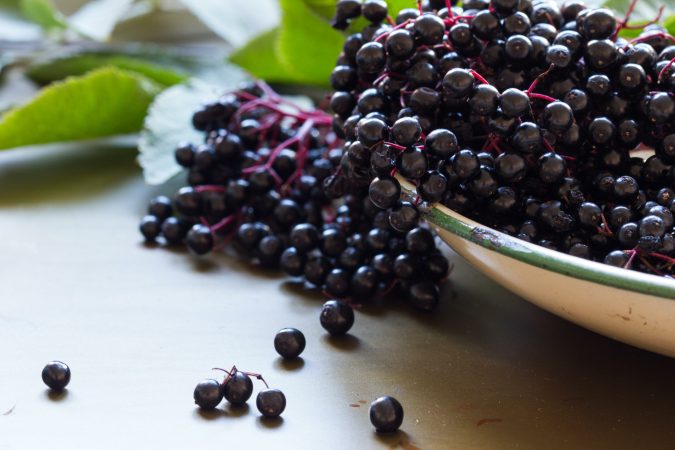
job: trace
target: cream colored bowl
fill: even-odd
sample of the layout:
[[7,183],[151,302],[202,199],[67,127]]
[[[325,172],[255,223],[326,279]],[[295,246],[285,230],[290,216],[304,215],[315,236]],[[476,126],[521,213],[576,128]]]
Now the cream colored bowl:
[[[481,225],[441,205],[436,205],[424,215],[427,221],[450,247],[480,271],[504,287],[543,309],[595,332],[640,348],[675,357],[675,280],[614,267],[543,248]],[[407,182],[402,182],[404,190],[410,195],[415,188]]]

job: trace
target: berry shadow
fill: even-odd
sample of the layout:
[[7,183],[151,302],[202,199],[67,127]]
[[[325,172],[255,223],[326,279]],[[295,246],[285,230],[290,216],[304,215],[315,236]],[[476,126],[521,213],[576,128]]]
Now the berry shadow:
[[407,450],[419,450],[419,448],[411,443],[410,436],[406,432],[401,430],[398,430],[394,432],[384,433],[372,432],[375,439],[389,448],[395,449],[400,448]]
[[68,389],[65,389],[61,391],[55,391],[50,389],[46,389],[45,394],[48,399],[53,402],[61,402],[66,400],[69,395],[69,393]]
[[0,199],[0,207],[9,207],[17,205],[78,201],[84,199],[94,197],[137,175],[139,171],[136,161],[137,149],[130,147],[122,147],[113,143],[96,142],[51,145],[40,148],[21,149],[14,151],[3,152],[0,162],[0,177],[3,181],[3,195]]
[[341,351],[353,351],[360,347],[361,343],[360,339],[355,336],[351,334],[347,334],[342,336],[338,336],[324,335],[322,338],[323,341],[328,344],[335,349]]
[[200,408],[196,408],[193,414],[201,419],[210,421],[218,419],[222,417],[226,417],[228,415],[221,409],[205,410]]
[[274,363],[275,368],[288,371],[294,371],[302,369],[305,365],[305,361],[302,357],[298,357],[291,359],[286,359],[281,357],[277,357]]
[[222,411],[224,416],[236,418],[242,417],[250,412],[250,406],[246,403],[242,405],[236,405],[228,404]]
[[256,422],[259,428],[274,429],[278,428],[283,425],[284,421],[282,417],[271,418],[260,416]]
[[316,288],[310,286],[302,281],[292,280],[288,280],[281,283],[281,289],[288,294],[292,294],[295,297],[301,298],[303,301],[307,301],[313,304],[322,303],[328,299]]

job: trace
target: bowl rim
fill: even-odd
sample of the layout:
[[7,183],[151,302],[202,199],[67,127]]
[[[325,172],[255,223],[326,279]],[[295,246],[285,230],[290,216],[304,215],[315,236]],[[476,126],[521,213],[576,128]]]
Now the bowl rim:
[[[542,247],[503,233],[474,221],[440,204],[434,204],[422,214],[428,222],[482,247],[530,265],[571,277],[612,287],[667,299],[675,299],[675,281],[664,277],[611,266]],[[415,187],[408,181],[399,179],[404,192],[415,197]]]

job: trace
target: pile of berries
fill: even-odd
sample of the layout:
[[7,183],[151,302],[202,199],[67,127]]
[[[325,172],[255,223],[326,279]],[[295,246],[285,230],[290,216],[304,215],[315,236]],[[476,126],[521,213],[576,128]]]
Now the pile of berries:
[[292,277],[299,277],[324,292],[326,296],[350,304],[367,302],[395,288],[406,294],[413,306],[422,310],[432,310],[439,300],[439,283],[448,273],[449,263],[437,248],[432,233],[419,225],[419,214],[415,206],[398,200],[398,191],[394,192],[396,207],[394,212],[387,211],[390,205],[373,192],[382,191],[382,196],[392,196],[384,185],[375,190],[367,184],[345,184],[340,175],[342,169],[349,166],[352,156],[332,128],[332,116],[320,111],[304,111],[280,97],[261,81],[246,86],[197,111],[193,117],[193,126],[205,133],[204,143],[182,145],[174,152],[177,162],[188,169],[188,186],[181,188],[172,200],[162,195],[152,200],[139,228],[148,241],[159,241],[169,245],[186,245],[193,252],[200,255],[223,248],[229,244],[243,256],[265,268],[280,268]]
[[[345,30],[360,15],[370,23],[359,32],[349,35],[331,76],[333,128],[343,142],[344,155],[333,185],[349,190],[368,187],[372,203],[389,213],[392,226],[403,233],[413,226],[406,218],[416,219],[415,205],[399,201],[399,175],[415,183],[420,202],[439,202],[479,222],[526,241],[580,257],[670,277],[675,263],[675,237],[673,226],[675,199],[675,38],[657,23],[661,16],[640,25],[628,24],[636,0],[621,20],[606,9],[589,9],[577,0],[569,0],[561,6],[550,0],[466,0],[461,8],[443,0],[417,1],[417,8],[404,9],[392,18],[383,0],[339,0],[333,26]],[[624,29],[638,29],[639,36],[629,41],[619,36]]]
[[267,418],[274,418],[279,417],[286,407],[286,397],[280,389],[270,389],[267,383],[260,374],[242,371],[233,366],[230,370],[214,368],[227,373],[222,383],[214,379],[206,379],[196,385],[193,396],[195,403],[203,410],[214,410],[224,398],[233,406],[242,406],[247,402],[253,393],[253,383],[250,377],[255,377],[265,385],[265,389],[261,390],[256,397],[256,405],[260,413]]

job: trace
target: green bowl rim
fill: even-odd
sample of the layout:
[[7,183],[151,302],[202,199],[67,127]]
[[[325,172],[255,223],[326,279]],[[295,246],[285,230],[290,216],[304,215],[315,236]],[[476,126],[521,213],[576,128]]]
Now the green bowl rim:
[[[548,249],[513,237],[481,225],[444,206],[437,204],[424,213],[425,219],[429,222],[462,238],[488,249],[528,264],[568,276],[629,291],[675,300],[675,280],[670,280],[664,277],[614,267]],[[414,196],[414,186],[401,179],[404,192]]]

